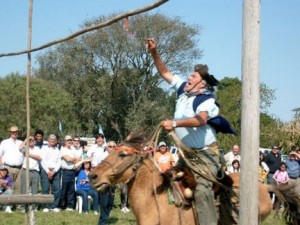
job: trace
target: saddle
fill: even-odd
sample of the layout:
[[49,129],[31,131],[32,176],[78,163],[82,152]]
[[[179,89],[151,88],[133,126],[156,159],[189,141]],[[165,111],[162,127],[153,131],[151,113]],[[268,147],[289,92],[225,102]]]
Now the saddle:
[[191,204],[194,199],[194,192],[196,188],[197,184],[197,183],[194,176],[191,171],[187,168],[183,168],[177,167],[175,166],[165,172],[164,175],[169,180],[170,186],[171,198],[176,206],[191,206]]

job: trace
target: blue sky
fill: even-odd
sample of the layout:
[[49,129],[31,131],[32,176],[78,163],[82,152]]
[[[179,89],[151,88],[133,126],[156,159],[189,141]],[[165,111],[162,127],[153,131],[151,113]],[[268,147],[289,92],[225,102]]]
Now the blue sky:
[[[293,117],[292,109],[300,107],[299,97],[296,93],[299,87],[300,81],[299,73],[300,69],[300,0],[261,0],[261,35],[260,80],[270,88],[275,90],[276,99],[273,103],[268,112],[284,121],[290,121]],[[199,63],[204,63],[208,65],[211,73],[221,80],[225,76],[241,78],[242,26],[242,0],[171,0],[154,11],[171,16],[179,16],[187,23],[200,25],[203,29],[199,39],[199,47],[205,52]],[[33,20],[32,47],[36,47],[56,39],[67,36],[79,30],[82,23],[86,20],[103,15],[135,9],[153,2],[155,0],[97,0],[93,1],[79,0],[45,0],[39,1],[35,0],[33,8]],[[28,0],[10,0],[1,2],[0,15],[0,53],[12,52],[27,49],[27,41]],[[12,72],[26,73],[27,56],[19,56],[0,58],[0,76],[4,76]],[[37,53],[33,53],[33,60]]]

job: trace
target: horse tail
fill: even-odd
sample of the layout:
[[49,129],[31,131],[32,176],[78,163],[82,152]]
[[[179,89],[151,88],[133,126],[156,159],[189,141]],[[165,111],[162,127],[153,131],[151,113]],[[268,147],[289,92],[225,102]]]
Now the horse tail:
[[300,199],[298,195],[295,190],[295,188],[296,184],[294,183],[292,184],[274,186],[276,185],[268,185],[268,191],[270,192],[274,192],[274,193],[278,200],[274,204],[276,212],[278,213],[281,204],[285,205],[284,206],[283,217],[285,220],[287,225],[300,225]]
[[239,190],[237,186],[236,188],[234,181],[232,177],[225,174],[223,175],[221,179],[218,180],[222,185],[215,184],[214,190],[215,192],[219,217],[218,225],[238,224],[239,204],[238,196],[239,194]]

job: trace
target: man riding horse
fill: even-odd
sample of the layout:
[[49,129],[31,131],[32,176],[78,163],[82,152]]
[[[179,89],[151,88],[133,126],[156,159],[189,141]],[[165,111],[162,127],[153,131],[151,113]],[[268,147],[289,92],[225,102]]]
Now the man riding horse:
[[[174,119],[162,121],[161,125],[166,131],[170,131],[174,129],[176,134],[182,142],[197,152],[197,153],[209,166],[211,171],[215,176],[220,168],[220,158],[217,144],[216,131],[208,122],[211,118],[217,117],[219,113],[219,108],[216,103],[213,94],[213,86],[217,86],[218,82],[214,77],[208,73],[208,67],[205,65],[196,65],[194,70],[185,83],[179,76],[172,74],[161,59],[156,49],[157,45],[153,38],[147,38],[147,46],[153,58],[157,69],[161,77],[169,83],[171,87],[177,91],[178,97],[175,112]],[[198,221],[202,225],[216,225],[218,222],[211,182],[196,173],[197,185],[194,195]]]

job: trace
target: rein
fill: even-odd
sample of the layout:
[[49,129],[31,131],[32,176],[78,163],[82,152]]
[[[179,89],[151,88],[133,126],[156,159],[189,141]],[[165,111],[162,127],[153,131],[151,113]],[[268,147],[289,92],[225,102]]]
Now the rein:
[[144,150],[139,150],[126,146],[122,146],[114,148],[116,151],[120,151],[120,154],[123,153],[129,156],[134,156],[127,160],[119,166],[117,168],[113,169],[113,164],[108,162],[104,160],[101,162],[107,163],[111,167],[113,172],[110,176],[110,178],[120,177],[131,165],[132,167],[133,172],[129,177],[124,183],[125,184],[131,181],[135,176],[137,172],[137,169],[142,165],[144,161],[144,157],[148,154],[154,151],[153,149]]

